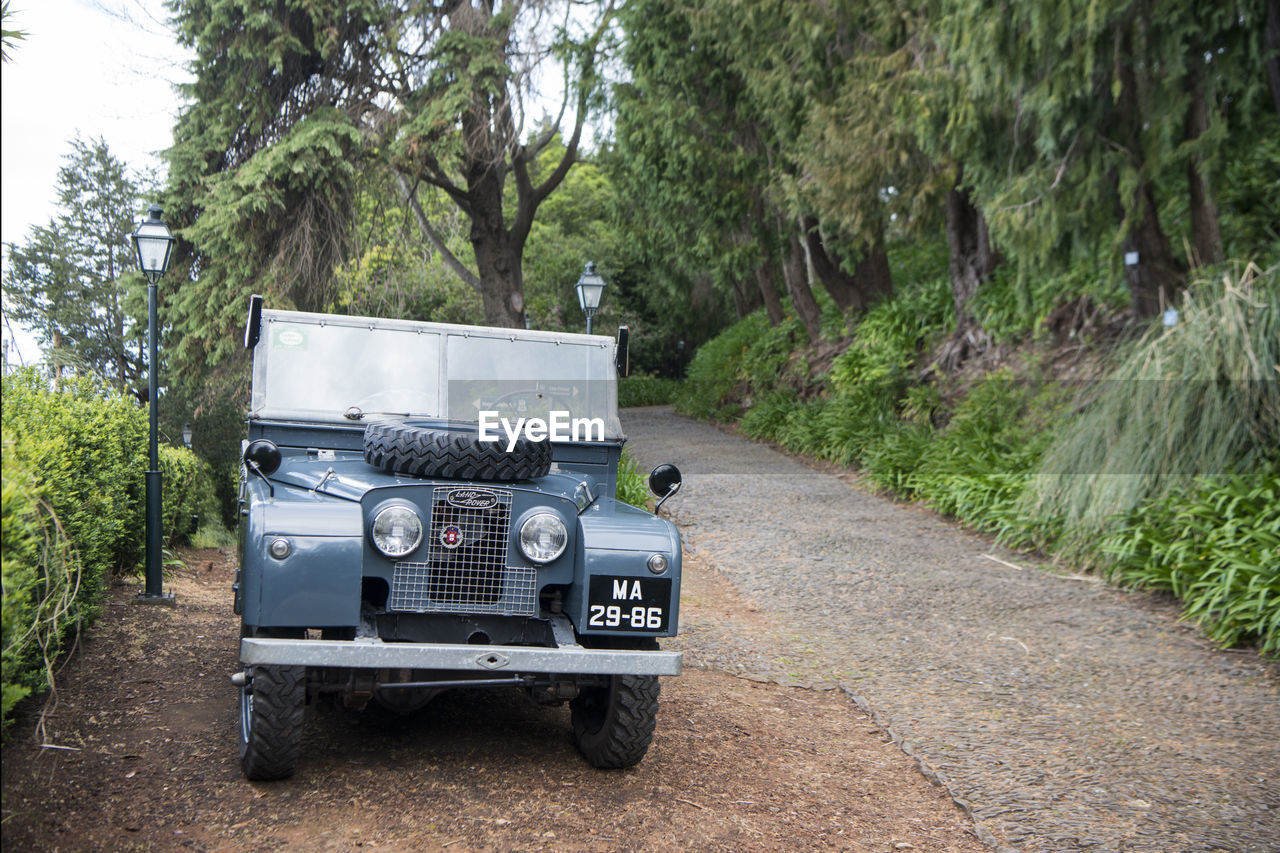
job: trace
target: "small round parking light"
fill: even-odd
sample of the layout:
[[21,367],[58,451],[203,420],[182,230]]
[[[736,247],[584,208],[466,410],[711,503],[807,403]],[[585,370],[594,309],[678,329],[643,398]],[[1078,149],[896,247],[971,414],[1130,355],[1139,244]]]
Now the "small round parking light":
[[663,574],[668,569],[668,558],[664,555],[655,553],[648,558],[647,565],[649,570],[655,574]]
[[518,541],[521,552],[530,560],[537,563],[547,563],[559,557],[566,549],[568,542],[568,536],[566,528],[559,516],[548,512],[541,512],[529,517],[521,526]]
[[291,544],[287,539],[281,538],[277,538],[270,543],[268,550],[271,556],[278,560],[282,560],[289,556],[291,552]]
[[423,525],[417,513],[408,506],[389,506],[377,514],[371,527],[371,537],[374,545],[383,554],[392,559],[406,556],[418,548],[423,538]]

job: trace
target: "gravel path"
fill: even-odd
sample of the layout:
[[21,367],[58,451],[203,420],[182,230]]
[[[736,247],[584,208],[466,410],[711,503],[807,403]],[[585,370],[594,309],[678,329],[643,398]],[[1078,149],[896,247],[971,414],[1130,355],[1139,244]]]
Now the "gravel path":
[[661,408],[625,409],[622,419],[633,453],[647,464],[674,461],[686,476],[681,493],[667,504],[683,529],[687,549],[720,572],[765,615],[771,627],[750,633],[697,625],[685,633],[686,663],[721,667],[757,680],[844,690],[971,814],[988,844],[1028,851],[1280,851],[1280,682],[1275,668],[1251,653],[1218,651],[1178,618],[1177,607],[1153,596],[1111,589],[1090,579],[1055,575],[929,513],[874,497],[782,453]]

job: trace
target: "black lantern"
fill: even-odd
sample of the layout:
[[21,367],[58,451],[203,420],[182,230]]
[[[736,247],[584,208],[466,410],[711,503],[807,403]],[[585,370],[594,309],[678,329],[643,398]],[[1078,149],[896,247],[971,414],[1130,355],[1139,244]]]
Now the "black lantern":
[[594,263],[589,262],[576,285],[580,305],[587,318],[587,333],[592,334],[592,317],[600,305],[602,295],[605,285],[605,281],[596,271]]

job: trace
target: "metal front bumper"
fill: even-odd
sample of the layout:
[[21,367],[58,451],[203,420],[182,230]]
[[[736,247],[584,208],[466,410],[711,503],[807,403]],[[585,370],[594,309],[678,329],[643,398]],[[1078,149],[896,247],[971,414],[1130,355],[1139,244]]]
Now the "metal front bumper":
[[558,648],[389,642],[373,639],[358,639],[349,641],[246,638],[241,640],[240,659],[244,665],[267,664],[324,667],[434,669],[479,672],[621,675],[679,675],[682,671],[682,652],[607,650],[589,649],[576,645],[563,645]]

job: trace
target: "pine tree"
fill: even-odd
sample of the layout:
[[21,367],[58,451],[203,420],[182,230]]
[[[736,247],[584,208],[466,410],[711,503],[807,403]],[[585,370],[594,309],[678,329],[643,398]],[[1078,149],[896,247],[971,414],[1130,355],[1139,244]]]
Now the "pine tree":
[[147,387],[142,339],[145,328],[145,284],[136,270],[130,236],[140,204],[139,180],[130,176],[124,163],[112,156],[105,141],[75,139],[58,175],[57,190],[60,212],[45,226],[36,226],[24,245],[9,244],[9,264],[4,277],[5,312],[34,331],[58,375],[63,370],[99,376],[116,389],[146,401]]

